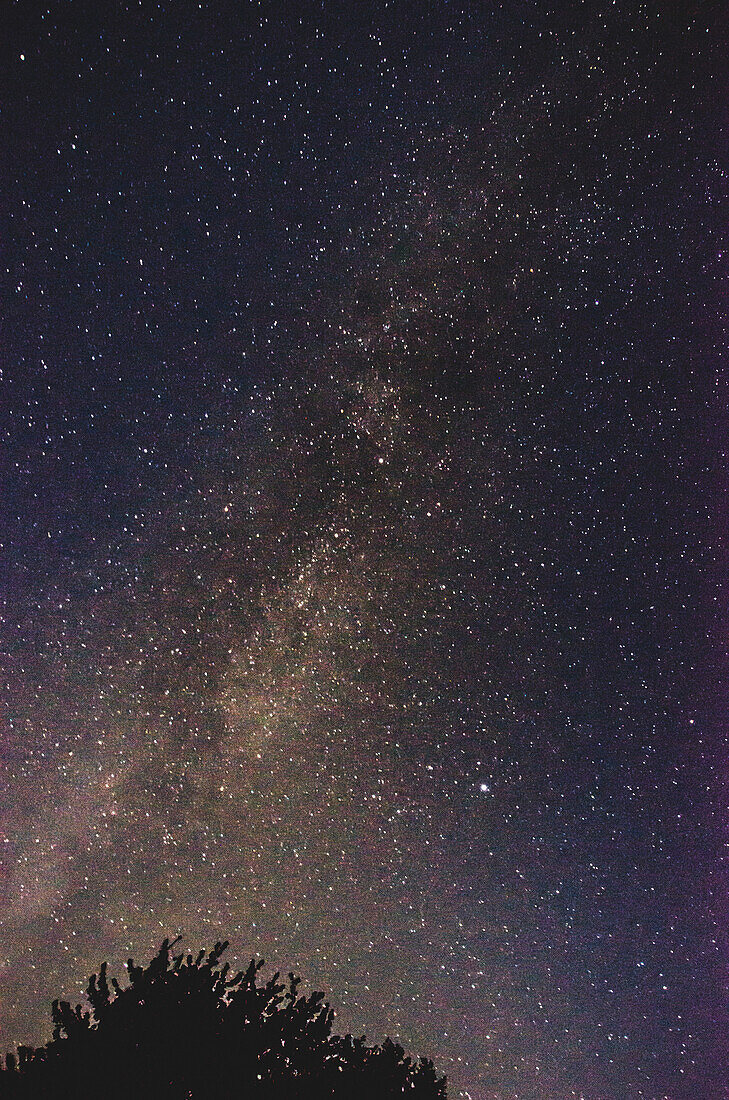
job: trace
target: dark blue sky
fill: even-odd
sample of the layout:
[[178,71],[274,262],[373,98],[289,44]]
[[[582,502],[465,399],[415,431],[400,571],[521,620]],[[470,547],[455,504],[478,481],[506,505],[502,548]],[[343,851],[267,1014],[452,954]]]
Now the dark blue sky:
[[724,1096],[726,907],[720,844],[726,826],[720,637],[723,401],[726,138],[723,17],[693,6],[509,4],[488,14],[477,4],[9,4],[0,54],[3,316],[0,515],[3,679],[0,814],[0,1040],[39,1041],[50,998],[79,991],[100,959],[143,955],[180,929],[194,943],[229,937],[241,958],[255,950],[329,992],[342,1028],[396,1036],[450,1076],[450,1095],[478,1099],[692,1100]]

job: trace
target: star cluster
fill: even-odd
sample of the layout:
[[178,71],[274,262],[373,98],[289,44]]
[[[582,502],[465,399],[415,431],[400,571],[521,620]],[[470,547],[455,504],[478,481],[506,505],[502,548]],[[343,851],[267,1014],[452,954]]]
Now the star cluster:
[[714,660],[721,579],[713,553],[721,494],[719,374],[725,337],[716,319],[723,271],[726,174],[715,144],[719,27],[686,9],[678,22],[644,6],[515,4],[487,15],[476,5],[339,4],[48,4],[12,3],[3,50],[4,221],[3,482],[0,506],[3,611],[0,776],[0,1046],[43,1039],[50,997],[79,995],[99,960],[143,956],[180,930],[191,945],[226,937],[241,960],[256,951],[330,993],[342,1029],[396,1037],[448,1074],[450,1095],[479,1100],[688,1100],[725,1095],[725,896],[720,857],[725,750],[716,721],[721,681]]

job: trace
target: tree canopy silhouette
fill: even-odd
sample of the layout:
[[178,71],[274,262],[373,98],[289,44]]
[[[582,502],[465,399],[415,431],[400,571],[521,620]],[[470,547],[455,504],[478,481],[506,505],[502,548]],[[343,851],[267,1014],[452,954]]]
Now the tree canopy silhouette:
[[190,1098],[272,1100],[325,1100],[385,1100],[405,1096],[418,1100],[446,1100],[446,1079],[437,1077],[431,1060],[408,1058],[401,1046],[387,1038],[382,1045],[367,1046],[364,1037],[332,1035],[333,1012],[323,993],[299,994],[300,979],[289,973],[287,982],[279,981],[280,973],[258,983],[264,959],[253,959],[246,970],[231,975],[228,963],[220,964],[228,942],[218,942],[208,954],[172,954],[178,941],[164,940],[156,956],[143,968],[127,960],[129,984],[123,988],[113,977],[109,983],[106,962],[90,979],[87,990],[88,1008],[56,1000],[52,1005],[53,1037],[43,1048],[20,1047],[0,1062],[0,1100],[63,1100],[90,1095],[108,1098]]

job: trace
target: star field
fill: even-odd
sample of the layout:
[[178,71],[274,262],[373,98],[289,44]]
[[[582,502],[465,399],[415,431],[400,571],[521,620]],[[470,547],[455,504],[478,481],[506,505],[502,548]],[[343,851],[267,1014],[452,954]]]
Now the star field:
[[143,958],[178,931],[192,947],[228,937],[238,959],[256,952],[330,995],[340,1031],[394,1036],[449,1076],[449,1096],[485,1100],[717,1100],[726,1093],[726,881],[721,846],[726,824],[726,748],[719,722],[723,676],[716,656],[722,604],[718,538],[725,483],[722,462],[726,178],[721,19],[689,4],[678,17],[659,5],[514,3],[489,13],[476,5],[355,4],[19,3],[10,4],[2,50],[3,324],[1,431],[0,1048],[46,1039],[49,1000],[80,995],[101,959]]

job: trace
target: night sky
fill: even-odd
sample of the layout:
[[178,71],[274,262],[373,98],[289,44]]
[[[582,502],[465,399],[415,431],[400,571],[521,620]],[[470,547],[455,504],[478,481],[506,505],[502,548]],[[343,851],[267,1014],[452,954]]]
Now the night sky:
[[728,1095],[726,1061],[726,745],[722,738],[720,517],[725,510],[727,177],[727,16],[721,4],[545,3],[217,3],[6,0],[0,48],[0,271],[2,278],[0,549],[0,1049],[47,1039],[50,999],[78,995],[104,958],[119,977],[130,950],[141,961],[178,931],[192,948],[230,937],[232,957],[262,956],[331,996],[338,1030],[393,1037],[449,1075],[449,1095],[477,1100],[715,1100]]

